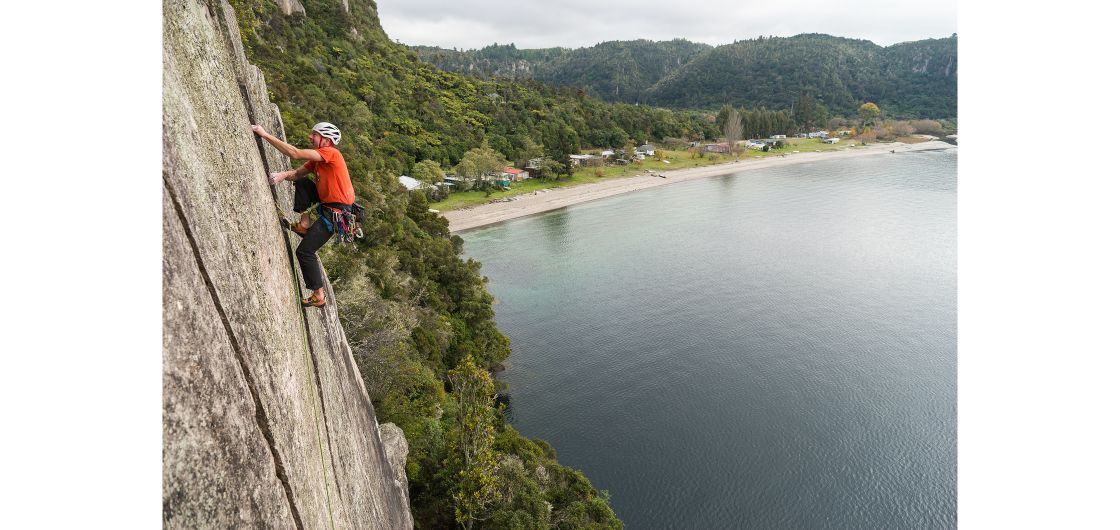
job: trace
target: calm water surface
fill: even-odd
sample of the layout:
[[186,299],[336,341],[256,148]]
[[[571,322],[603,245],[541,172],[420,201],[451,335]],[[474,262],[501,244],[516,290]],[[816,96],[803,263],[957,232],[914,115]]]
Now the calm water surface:
[[513,352],[503,376],[512,392],[510,420],[526,436],[543,438],[557,448],[561,463],[581,469],[598,488],[610,491],[611,503],[628,528],[952,528],[956,526],[956,150],[912,153],[798,164],[681,183],[594,202],[464,233],[467,254],[481,261],[497,303],[497,324],[510,337]]

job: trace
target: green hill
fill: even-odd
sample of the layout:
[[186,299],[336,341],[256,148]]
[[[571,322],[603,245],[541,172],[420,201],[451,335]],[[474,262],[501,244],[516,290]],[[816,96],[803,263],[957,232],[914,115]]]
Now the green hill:
[[833,114],[851,115],[861,102],[875,101],[889,117],[946,118],[956,116],[956,38],[901,43],[884,49],[869,41],[839,38],[814,33],[793,37],[749,40],[718,47],[698,57],[648,89],[644,99],[654,104],[708,108],[727,103],[740,106],[776,108],[791,108],[800,94],[809,94],[824,103]]
[[530,78],[551,84],[575,86],[608,101],[638,102],[674,108],[714,109],[726,104],[741,107],[791,108],[801,94],[807,94],[824,103],[832,114],[851,117],[860,103],[875,100],[887,116],[903,118],[952,118],[956,116],[957,44],[954,37],[909,42],[882,47],[871,42],[819,34],[804,34],[786,38],[760,38],[714,47],[682,40],[659,42],[641,40],[606,42],[592,47],[575,49],[517,50],[513,45],[488,47],[475,51],[454,51],[418,46],[421,57],[444,69],[484,76]]
[[610,101],[635,102],[640,101],[642,92],[704,51],[711,49],[709,45],[678,39],[670,41],[655,42],[647,40],[603,42],[592,47],[575,49],[557,48],[519,50],[513,45],[491,45],[476,51],[463,52],[423,46],[415,47],[421,58],[447,70],[484,76],[522,79],[529,78],[555,85],[568,85],[580,87],[590,95]]

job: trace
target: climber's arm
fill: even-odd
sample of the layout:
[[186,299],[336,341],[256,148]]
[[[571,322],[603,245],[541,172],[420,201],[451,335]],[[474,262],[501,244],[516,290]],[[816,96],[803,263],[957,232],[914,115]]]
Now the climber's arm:
[[258,125],[253,125],[252,129],[254,133],[262,137],[285,155],[292,159],[313,161],[322,163],[323,159],[319,152],[313,149],[299,149],[270,134]]
[[274,185],[286,180],[298,180],[313,172],[310,167],[311,163],[309,162],[298,168],[287,171],[275,172],[270,175],[270,182]]

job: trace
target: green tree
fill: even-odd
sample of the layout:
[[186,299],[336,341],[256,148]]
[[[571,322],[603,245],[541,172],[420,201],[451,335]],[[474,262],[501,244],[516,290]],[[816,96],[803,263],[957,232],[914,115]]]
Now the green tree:
[[450,432],[446,468],[453,473],[455,484],[452,495],[455,507],[455,520],[468,530],[477,522],[483,519],[486,507],[498,499],[497,457],[493,447],[495,439],[493,402],[495,395],[493,382],[486,370],[476,365],[472,356],[468,355],[456,368],[448,372],[457,409],[455,424]]
[[625,162],[629,162],[634,159],[635,155],[634,151],[636,146],[632,140],[627,139],[620,148],[616,149],[614,159]]
[[811,128],[816,129],[824,127],[828,123],[829,117],[828,108],[822,103],[818,102],[815,107]]
[[423,160],[414,166],[412,172],[412,177],[423,182],[435,184],[443,181],[444,175],[439,163],[431,160]]
[[802,131],[808,132],[810,130],[825,126],[828,120],[828,110],[826,106],[813,97],[806,94],[802,94],[796,103],[792,118],[796,127]]
[[732,106],[728,104],[724,104],[719,111],[716,116],[716,124],[721,130],[725,127],[727,123],[728,117],[734,110]]
[[484,142],[482,147],[471,149],[465,153],[456,168],[456,172],[461,176],[473,178],[479,180],[486,175],[498,172],[510,163],[501,154],[491,148]]
[[535,142],[532,138],[527,135],[521,135],[521,141],[522,145],[515,158],[515,162],[518,167],[523,167],[527,166],[529,161],[535,159],[544,157],[545,153],[543,145]]
[[808,131],[812,126],[815,117],[816,109],[816,100],[807,94],[802,94],[798,99],[795,106],[793,118],[797,126],[803,131]]
[[541,163],[539,168],[541,178],[548,180],[554,180],[562,176],[570,176],[572,172],[569,166],[550,158],[544,158]]
[[859,107],[858,112],[861,121],[861,125],[867,125],[873,122],[881,113],[880,109],[874,102],[867,102]]

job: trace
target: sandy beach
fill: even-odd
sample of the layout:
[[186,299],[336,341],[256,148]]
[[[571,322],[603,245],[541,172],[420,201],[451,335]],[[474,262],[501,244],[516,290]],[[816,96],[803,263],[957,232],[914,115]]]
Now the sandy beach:
[[742,171],[815,161],[875,155],[886,155],[925,150],[956,149],[953,145],[938,140],[915,144],[897,142],[850,148],[836,151],[791,153],[783,156],[760,158],[749,158],[739,161],[701,167],[680,169],[661,172],[667,178],[661,178],[647,174],[630,177],[612,179],[590,184],[539,191],[514,197],[510,202],[496,202],[463,209],[441,212],[448,220],[453,233],[557,209],[580,203],[663,185]]

